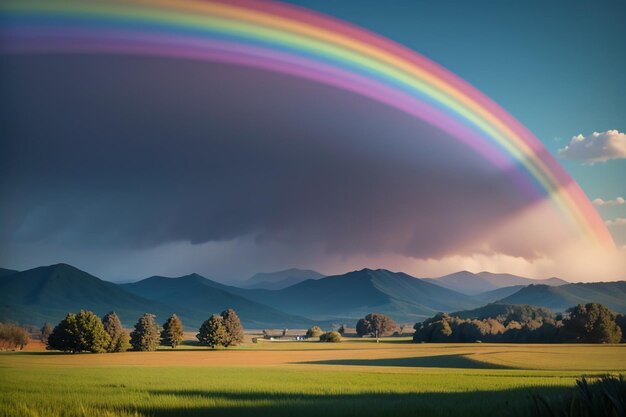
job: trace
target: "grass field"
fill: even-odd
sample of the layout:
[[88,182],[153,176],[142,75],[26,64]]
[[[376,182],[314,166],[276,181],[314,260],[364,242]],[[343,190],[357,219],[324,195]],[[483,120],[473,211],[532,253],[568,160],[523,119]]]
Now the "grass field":
[[413,344],[399,337],[377,344],[370,340],[349,340],[336,345],[307,342],[247,343],[235,349],[212,351],[191,346],[148,353],[91,354],[69,355],[34,350],[0,354],[0,416],[147,416],[162,417],[207,415],[216,416],[337,416],[342,415],[375,416],[442,416],[529,415],[530,394],[535,392],[550,397],[561,395],[573,387],[576,378],[626,371],[626,345],[506,345],[484,344]]

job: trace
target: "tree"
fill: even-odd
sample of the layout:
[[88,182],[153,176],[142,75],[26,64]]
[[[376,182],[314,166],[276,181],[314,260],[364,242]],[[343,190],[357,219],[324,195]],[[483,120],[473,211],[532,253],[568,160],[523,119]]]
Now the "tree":
[[339,332],[335,331],[330,331],[320,335],[319,341],[321,342],[336,343],[341,342],[341,336]]
[[145,313],[136,323],[134,331],[130,333],[131,340],[130,342],[134,350],[139,351],[155,351],[160,343],[160,332],[155,320],[156,318],[154,314]]
[[180,344],[183,340],[183,325],[181,321],[176,314],[172,314],[163,325],[163,330],[161,333],[161,344],[165,346],[169,346],[174,348]]
[[312,326],[312,327],[308,329],[306,333],[306,337],[309,338],[317,337],[321,336],[323,332],[321,328],[318,326]]
[[68,313],[66,317],[54,328],[48,339],[47,348],[73,353],[82,352],[86,352],[101,353],[106,351],[111,339],[109,335],[105,330],[100,318],[91,311],[87,311],[81,310],[78,314]]
[[224,325],[224,321],[222,317],[218,315],[213,315],[202,324],[196,337],[200,342],[200,343],[208,346],[212,348],[219,346],[225,346],[228,342],[228,334]]
[[608,308],[601,304],[593,303],[589,303],[584,305],[581,304],[568,310],[568,315],[563,322],[563,328],[566,339],[574,340],[587,343],[619,343],[622,337],[622,333],[620,328],[616,323],[615,316]]
[[130,347],[130,336],[123,328],[118,316],[115,312],[109,312],[103,319],[103,325],[111,340],[107,349],[108,352],[122,352],[127,351]]
[[423,322],[414,324],[415,333],[413,335],[413,342],[441,342],[452,341],[453,331],[452,326],[454,323],[452,317],[445,313],[439,313],[431,318],[427,319]]
[[101,320],[98,316],[91,311],[80,310],[80,311],[76,316],[76,321],[78,332],[80,351],[87,351],[95,353],[101,353],[106,351],[110,343],[110,336],[105,330]]
[[17,349],[21,350],[29,343],[29,334],[27,330],[13,323],[0,323],[0,350],[13,350]]
[[364,318],[360,318],[362,319],[359,319],[356,325],[356,331],[359,336],[363,336],[371,334],[370,333],[370,323]]
[[615,320],[616,324],[620,327],[622,335],[622,341],[626,341],[626,316],[623,314],[617,314]]
[[235,346],[243,342],[244,338],[244,330],[242,326],[241,322],[236,312],[233,309],[229,308],[221,313],[222,320],[227,334],[227,339],[224,345],[226,347],[231,346]]
[[447,340],[452,334],[452,330],[449,321],[443,320],[436,324],[431,335],[432,341],[435,342],[442,342]]
[[49,337],[52,332],[53,328],[49,322],[45,322],[43,326],[40,331],[40,337],[42,342],[46,345]]
[[47,349],[52,350],[58,350],[68,352],[75,353],[80,351],[77,334],[78,334],[78,330],[76,322],[76,315],[73,313],[68,313],[64,319],[57,324],[48,338],[47,345]]
[[357,333],[362,336],[369,334],[378,340],[383,335],[391,331],[396,326],[394,321],[389,317],[383,314],[377,313],[371,313],[361,319],[357,323]]

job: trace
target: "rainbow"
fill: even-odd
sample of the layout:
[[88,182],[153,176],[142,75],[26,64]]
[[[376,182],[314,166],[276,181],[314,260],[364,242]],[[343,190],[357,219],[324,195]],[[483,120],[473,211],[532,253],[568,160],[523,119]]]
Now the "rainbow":
[[93,1],[18,0],[5,2],[0,7],[0,53],[101,53],[134,54],[221,62],[266,70],[304,78],[362,95],[402,111],[442,129],[502,170],[516,167],[515,182],[522,192],[532,191],[550,199],[567,220],[583,237],[604,248],[615,247],[612,238],[602,220],[578,185],[530,132],[510,115],[480,92],[447,70],[417,53],[375,34],[336,19],[307,10],[274,2],[250,0],[218,1],[158,0],[99,0]]

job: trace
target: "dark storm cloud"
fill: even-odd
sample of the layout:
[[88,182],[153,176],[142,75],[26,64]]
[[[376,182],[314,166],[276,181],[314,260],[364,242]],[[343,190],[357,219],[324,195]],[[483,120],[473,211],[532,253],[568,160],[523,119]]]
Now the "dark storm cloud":
[[[421,122],[373,102],[323,86],[275,74],[214,64],[126,57],[68,56],[14,56],[2,58],[0,86],[2,93],[0,184],[3,201],[0,214],[0,241],[25,245],[42,242],[81,248],[145,249],[176,241],[199,243],[247,237],[259,243],[285,242],[294,253],[321,246],[331,253],[349,254],[395,253],[422,258],[439,257],[464,251],[464,244],[534,203],[513,188],[506,173],[499,172],[449,137]],[[528,255],[533,250],[518,246],[511,255]]]

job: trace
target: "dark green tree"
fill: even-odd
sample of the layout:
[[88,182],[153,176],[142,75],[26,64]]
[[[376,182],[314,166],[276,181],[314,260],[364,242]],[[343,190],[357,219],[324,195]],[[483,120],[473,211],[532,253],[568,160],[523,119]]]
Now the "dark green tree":
[[169,346],[175,349],[183,340],[183,325],[181,321],[176,314],[172,314],[163,325],[163,329],[161,333],[161,344],[165,346]]
[[228,341],[228,334],[224,325],[224,321],[222,317],[218,315],[212,315],[209,319],[204,322],[200,328],[197,337],[201,344],[214,348],[218,346],[225,346]]
[[242,343],[244,339],[244,330],[242,326],[241,322],[236,312],[233,309],[229,308],[221,313],[225,330],[227,334],[227,338],[224,347],[234,346],[238,345]]
[[46,346],[49,337],[52,332],[53,328],[49,322],[45,322],[40,331],[41,342],[42,341]]
[[370,334],[370,323],[364,318],[360,318],[356,324],[356,331],[359,336],[365,336]]
[[356,327],[357,333],[362,336],[368,334],[378,339],[385,334],[390,332],[396,325],[394,321],[389,317],[383,314],[377,313],[371,313],[359,320]]
[[447,340],[452,334],[452,330],[450,325],[447,320],[443,320],[436,324],[431,335],[433,342],[442,342]]
[[76,315],[73,313],[68,313],[64,319],[57,324],[48,338],[47,345],[47,349],[52,350],[58,350],[73,353],[79,352],[78,331],[76,320]]
[[77,314],[69,313],[53,330],[48,339],[47,349],[54,349],[73,353],[82,352],[87,352],[100,353],[105,352],[110,343],[110,336],[105,330],[100,318],[92,312],[82,310]]
[[86,351],[96,353],[102,353],[106,351],[110,343],[110,336],[105,330],[101,320],[97,315],[90,311],[81,310],[76,316],[76,320],[78,332],[80,351]]
[[130,337],[127,331],[124,330],[118,316],[115,312],[110,312],[102,319],[105,330],[109,335],[111,339],[109,346],[107,348],[107,352],[123,352],[130,349]]
[[614,314],[604,305],[595,303],[590,303],[583,305],[581,304],[568,310],[568,316],[563,321],[563,329],[566,339],[587,343],[619,343],[622,337],[622,333],[620,327],[616,323]]
[[626,341],[626,316],[623,314],[617,314],[615,320],[617,325],[620,327],[622,335],[622,341]]
[[134,329],[130,334],[131,340],[130,342],[134,350],[139,351],[155,351],[159,345],[160,341],[160,332],[155,320],[156,319],[155,315],[146,312],[137,322]]
[[306,337],[309,338],[317,337],[321,336],[323,332],[321,328],[318,326],[314,326],[310,328],[309,328],[306,333]]
[[453,335],[453,331],[451,325],[453,321],[452,317],[445,313],[440,313],[420,323],[416,323],[414,327],[415,331],[413,335],[413,342],[440,342],[451,341]]

